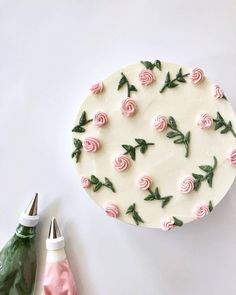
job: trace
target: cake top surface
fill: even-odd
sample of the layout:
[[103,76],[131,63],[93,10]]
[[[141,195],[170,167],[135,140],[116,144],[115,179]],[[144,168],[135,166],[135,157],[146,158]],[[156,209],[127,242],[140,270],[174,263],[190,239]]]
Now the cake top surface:
[[92,198],[104,211],[108,215],[129,223],[149,227],[160,228],[166,231],[196,219],[202,218],[210,212],[226,194],[234,180],[236,172],[236,117],[231,105],[220,86],[211,83],[200,68],[188,68],[175,64],[157,60],[153,62],[147,61],[128,66],[112,74],[106,79],[92,86],[90,95],[84,100],[77,117],[73,131],[74,149],[72,156],[75,160],[81,180],[81,184]]

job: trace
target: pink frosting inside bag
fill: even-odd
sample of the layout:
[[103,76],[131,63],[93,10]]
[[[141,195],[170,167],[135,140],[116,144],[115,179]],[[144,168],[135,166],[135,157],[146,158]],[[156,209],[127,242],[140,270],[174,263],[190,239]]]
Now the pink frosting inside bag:
[[78,294],[72,273],[68,262],[66,258],[63,260],[58,262],[52,263],[48,263],[46,264],[44,281],[43,284],[43,295],[78,295]]

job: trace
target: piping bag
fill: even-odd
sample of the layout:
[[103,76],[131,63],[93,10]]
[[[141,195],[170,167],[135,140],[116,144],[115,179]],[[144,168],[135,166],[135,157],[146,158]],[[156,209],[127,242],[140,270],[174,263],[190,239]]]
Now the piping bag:
[[30,295],[34,294],[34,290],[36,270],[37,263],[36,260],[35,239],[36,233],[36,228],[39,218],[37,214],[38,194],[36,194],[25,211],[20,217],[18,226],[14,235],[3,248],[0,253],[0,294],[5,295]]
[[50,226],[48,238],[46,241],[47,254],[46,261],[45,273],[43,283],[43,295],[78,295],[77,289],[75,283],[66,255],[64,248],[64,238],[61,234],[55,218],[52,218]]

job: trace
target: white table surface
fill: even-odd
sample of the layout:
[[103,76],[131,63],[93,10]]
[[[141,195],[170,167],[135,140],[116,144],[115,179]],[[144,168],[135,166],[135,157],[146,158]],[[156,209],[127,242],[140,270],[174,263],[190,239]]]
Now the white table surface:
[[157,230],[134,227],[106,217],[81,188],[78,176],[71,158],[71,129],[77,111],[91,84],[101,79],[122,66],[144,59],[158,59],[172,61],[189,66],[200,66],[212,81],[221,83],[236,110],[236,90],[235,86],[236,70],[236,0],[163,1],[93,0],[35,1],[0,0],[0,192],[0,246],[2,246],[14,231],[18,216],[36,191],[40,194],[40,224],[38,230],[38,269],[36,295],[40,294],[46,252],[44,245],[51,216],[56,216],[66,239],[66,250],[75,275],[80,295],[211,295],[236,295],[236,211],[235,184],[224,200],[213,212],[203,220],[191,223],[181,228],[168,233]]

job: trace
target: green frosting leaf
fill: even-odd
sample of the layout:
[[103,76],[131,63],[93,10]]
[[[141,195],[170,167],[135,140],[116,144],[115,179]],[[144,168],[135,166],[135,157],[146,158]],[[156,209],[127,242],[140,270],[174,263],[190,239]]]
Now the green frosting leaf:
[[156,200],[161,201],[161,207],[163,208],[168,204],[170,200],[173,196],[169,196],[161,197],[161,195],[160,195],[158,187],[157,186],[154,192],[149,188],[148,190],[150,194],[146,197],[143,199],[146,201],[152,201]]
[[197,191],[198,191],[201,186],[201,183],[206,180],[210,188],[211,187],[212,187],[213,182],[214,172],[217,166],[217,160],[215,156],[213,158],[214,161],[213,166],[207,165],[202,165],[198,167],[207,174],[204,175],[192,173],[192,177],[193,176],[195,180],[194,181],[194,190]]
[[130,84],[127,78],[124,74],[125,73],[121,73],[121,79],[119,81],[117,90],[119,90],[125,85],[127,85],[127,97],[131,97],[131,92],[134,91],[136,91],[134,92],[138,91],[136,87],[134,85]]
[[236,134],[233,128],[232,123],[233,122],[229,121],[228,124],[219,112],[217,112],[217,115],[215,119],[214,118],[215,125],[214,130],[217,130],[223,127],[224,127],[220,132],[221,134],[225,134],[229,132],[231,132],[235,138],[236,136]]
[[127,210],[126,213],[127,214],[132,213],[135,209],[135,203],[131,205],[130,205]]
[[95,192],[96,192],[101,188],[103,184],[100,182],[98,182],[95,186],[93,190]]
[[167,72],[165,80],[164,86],[161,88],[160,93],[162,93],[164,92],[166,88],[174,88],[178,86],[180,82],[181,83],[185,83],[186,82],[185,77],[186,77],[190,74],[189,73],[183,74],[182,72],[182,68],[180,68],[174,79],[171,79],[170,72]]
[[138,223],[144,223],[144,222],[138,213],[135,208],[136,206],[134,202],[133,204],[129,206],[126,212],[126,214],[131,214],[133,219],[137,226],[138,225],[140,224]]
[[94,185],[93,190],[95,192],[97,192],[102,186],[106,187],[111,190],[115,193],[116,192],[113,184],[107,177],[104,178],[104,182],[100,181],[99,178],[94,175],[91,175],[90,179],[89,180],[92,185]]
[[212,201],[209,201],[209,203],[208,207],[210,212],[212,212],[213,208],[213,206]]
[[131,158],[134,162],[136,158],[136,149],[138,149],[139,148],[141,153],[144,154],[147,150],[149,145],[154,145],[154,143],[148,143],[143,139],[135,138],[135,140],[137,144],[136,146],[126,145],[128,144],[123,144],[122,147],[127,151],[123,154],[126,155],[130,155]]
[[161,61],[159,60],[155,60],[153,63],[149,61],[141,61],[141,62],[146,68],[147,69],[153,70],[155,67],[161,71],[162,67],[161,69]]
[[75,139],[73,141],[74,143],[75,149],[72,153],[71,157],[76,159],[76,163],[78,163],[80,158],[82,145],[82,141],[78,139],[73,138]]
[[179,219],[173,216],[174,221],[174,225],[177,226],[182,226],[183,225],[183,221],[182,221]]
[[185,157],[188,157],[189,155],[190,134],[190,131],[187,132],[185,136],[179,129],[178,129],[176,121],[171,115],[168,120],[168,127],[172,129],[174,131],[170,131],[165,135],[169,138],[176,138],[173,142],[176,144],[184,144],[185,148]]
[[92,121],[92,119],[88,120],[87,119],[87,115],[85,111],[83,111],[81,115],[79,120],[79,124],[75,126],[72,130],[72,132],[81,133],[85,132],[87,130],[83,127],[81,126],[84,126],[90,122]]

